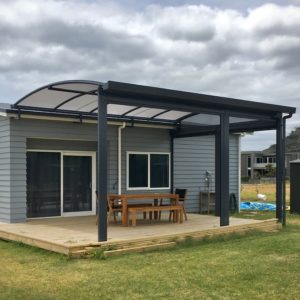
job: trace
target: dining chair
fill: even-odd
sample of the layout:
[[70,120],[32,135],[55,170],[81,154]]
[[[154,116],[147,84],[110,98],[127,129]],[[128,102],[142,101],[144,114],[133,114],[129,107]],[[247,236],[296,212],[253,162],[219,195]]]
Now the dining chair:
[[[114,223],[117,223],[116,214],[116,213],[121,212],[122,212],[122,205],[116,203],[116,199],[111,200],[110,196],[108,196],[107,203],[107,225],[111,224],[110,223],[110,220],[112,213],[114,217]],[[98,225],[98,208],[96,208],[96,225]],[[96,191],[97,199],[98,199],[98,195]],[[98,207],[98,201],[96,206]]]
[[[184,217],[185,215],[185,219],[187,222],[187,215],[185,206],[187,194],[187,189],[175,189],[175,194],[177,194],[179,198],[177,203],[183,207]],[[169,221],[171,221],[174,211],[170,211],[169,217]],[[163,206],[169,205],[170,204],[165,204],[163,203],[163,199],[160,200],[160,205]],[[159,212],[159,221],[161,218],[161,212]]]
[[[186,206],[187,190],[188,189],[175,189],[175,195],[176,193],[179,197],[179,205],[182,205],[185,218],[186,222],[187,220]],[[175,211],[171,212],[171,213],[175,213],[173,212]],[[170,217],[171,219],[171,216]]]

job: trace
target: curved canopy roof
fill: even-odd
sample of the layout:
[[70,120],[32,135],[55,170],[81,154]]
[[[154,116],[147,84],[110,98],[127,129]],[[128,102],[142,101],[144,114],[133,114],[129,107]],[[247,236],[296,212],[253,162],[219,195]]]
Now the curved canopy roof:
[[[93,81],[64,81],[62,82],[58,82],[41,87],[28,94],[15,103],[14,107],[19,108],[44,111],[61,112],[80,113],[84,115],[95,115],[98,111],[98,86],[104,86],[104,83]],[[136,119],[148,119],[164,121],[175,121],[191,113],[187,111],[168,110],[166,109],[149,107],[141,105],[126,105],[109,103],[107,112],[109,117],[126,117]]]
[[23,97],[12,106],[13,109],[35,113],[68,114],[79,115],[82,117],[97,117],[98,109],[98,88],[100,87],[101,92],[108,102],[107,110],[108,118],[136,120],[152,122],[159,122],[176,124],[185,120],[186,124],[211,125],[217,123],[209,115],[218,115],[219,112],[226,111],[230,111],[231,115],[231,123],[244,122],[257,119],[260,117],[273,117],[279,113],[287,113],[291,114],[295,112],[295,108],[249,101],[180,91],[109,81],[105,83],[95,81],[79,80],[72,80],[53,83],[37,89]]

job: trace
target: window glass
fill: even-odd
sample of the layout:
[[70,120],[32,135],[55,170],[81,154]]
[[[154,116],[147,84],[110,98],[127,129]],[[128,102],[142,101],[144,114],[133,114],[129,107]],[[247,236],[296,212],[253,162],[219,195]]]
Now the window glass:
[[169,185],[169,156],[165,154],[151,154],[150,157],[150,187],[153,188],[157,188],[168,187]]
[[64,212],[92,211],[92,158],[89,156],[73,156],[65,155],[63,158],[64,164],[63,162],[64,170],[63,175],[64,179],[63,192],[63,197],[64,201],[63,208]]
[[146,154],[129,154],[129,187],[131,188],[148,187],[148,155]]
[[251,167],[251,157],[248,157],[248,167]]
[[61,208],[60,183],[60,153],[32,152],[27,152],[27,218],[42,217],[59,216]]
[[258,164],[261,163],[262,163],[262,157],[258,157],[257,156],[256,161]]

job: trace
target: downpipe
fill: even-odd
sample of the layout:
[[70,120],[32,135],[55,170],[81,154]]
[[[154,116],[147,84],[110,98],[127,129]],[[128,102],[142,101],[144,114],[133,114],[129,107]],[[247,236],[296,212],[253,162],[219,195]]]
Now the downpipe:
[[118,194],[120,195],[122,191],[122,151],[121,153],[122,147],[122,131],[126,126],[126,122],[123,122],[121,126],[118,127]]

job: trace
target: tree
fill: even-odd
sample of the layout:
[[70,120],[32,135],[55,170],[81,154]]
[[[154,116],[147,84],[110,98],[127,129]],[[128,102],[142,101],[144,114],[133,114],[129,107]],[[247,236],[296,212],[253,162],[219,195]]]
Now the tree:
[[276,175],[276,168],[274,168],[272,164],[267,164],[265,168],[265,175],[263,176],[268,177],[275,177]]

